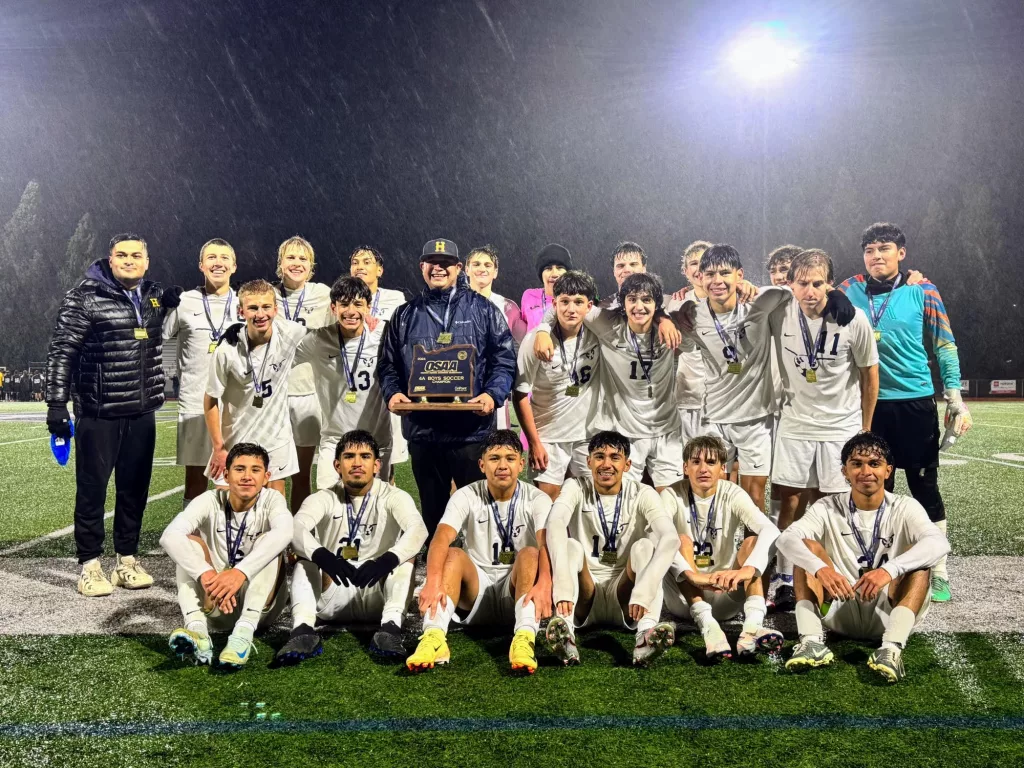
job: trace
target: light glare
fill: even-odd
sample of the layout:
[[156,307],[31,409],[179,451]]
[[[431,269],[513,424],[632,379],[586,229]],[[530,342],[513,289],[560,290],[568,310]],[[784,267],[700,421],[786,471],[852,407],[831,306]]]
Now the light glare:
[[795,67],[798,59],[798,52],[795,46],[782,42],[768,30],[757,30],[738,40],[732,45],[727,58],[729,63],[736,73],[747,80],[756,83],[776,78]]

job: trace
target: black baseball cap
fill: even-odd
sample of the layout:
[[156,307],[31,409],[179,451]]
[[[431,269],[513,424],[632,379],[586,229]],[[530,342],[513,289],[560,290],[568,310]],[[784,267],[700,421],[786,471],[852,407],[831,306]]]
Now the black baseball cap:
[[438,262],[461,263],[456,244],[449,240],[441,238],[428,241],[422,248],[421,262]]

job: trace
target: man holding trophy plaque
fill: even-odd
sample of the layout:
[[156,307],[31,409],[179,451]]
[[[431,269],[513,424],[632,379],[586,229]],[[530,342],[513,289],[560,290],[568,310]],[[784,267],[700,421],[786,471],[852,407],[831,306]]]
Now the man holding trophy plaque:
[[420,494],[424,521],[431,536],[443,514],[454,482],[458,488],[482,478],[478,463],[480,444],[495,427],[494,404],[507,401],[516,370],[516,355],[507,322],[494,304],[469,288],[455,244],[447,239],[434,239],[424,245],[420,265],[426,288],[419,296],[396,310],[387,328],[378,368],[379,384],[390,411],[402,414],[402,432],[408,442],[413,472]]

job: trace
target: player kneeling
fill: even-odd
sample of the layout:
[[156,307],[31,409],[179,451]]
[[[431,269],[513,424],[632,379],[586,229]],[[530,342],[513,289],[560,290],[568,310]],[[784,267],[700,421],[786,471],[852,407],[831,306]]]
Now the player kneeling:
[[633,660],[636,666],[646,666],[675,642],[674,625],[659,622],[663,601],[662,582],[679,544],[671,519],[654,488],[623,477],[631,469],[629,440],[618,432],[606,431],[594,435],[588,446],[589,477],[568,479],[553,506],[548,524],[557,614],[548,624],[546,638],[566,666],[580,662],[574,629],[598,625],[624,626],[637,632]]
[[179,605],[184,617],[184,626],[170,635],[169,646],[182,658],[192,657],[197,664],[211,664],[214,651],[208,628],[232,630],[219,659],[220,665],[237,670],[247,662],[256,629],[271,624],[284,607],[282,554],[292,540],[292,517],[282,494],[265,486],[268,482],[268,452],[254,443],[238,443],[227,453],[225,477],[228,488],[203,492],[172,520],[160,538],[161,545],[175,563]]
[[870,656],[868,666],[893,683],[905,677],[901,653],[916,623],[924,617],[930,604],[930,569],[950,550],[946,538],[915,499],[885,492],[885,482],[893,472],[892,455],[888,444],[870,431],[853,437],[841,448],[842,470],[852,490],[821,499],[809,507],[803,517],[787,528],[778,541],[779,550],[796,564],[794,578],[797,601],[796,618],[800,639],[785,667],[795,671],[831,664],[835,656],[824,643],[824,627],[853,638],[881,640],[881,647]]
[[413,559],[426,540],[428,532],[410,494],[376,477],[381,468],[379,446],[370,432],[356,429],[342,435],[335,449],[334,469],[341,479],[334,485],[306,497],[295,518],[293,549],[301,558],[293,572],[291,589],[293,632],[276,657],[279,664],[295,664],[323,652],[321,639],[314,629],[317,620],[344,623],[381,621],[371,643],[371,652],[384,657],[405,656],[401,627],[414,576]]
[[[743,609],[744,623],[735,648],[739,656],[752,656],[758,651],[775,652],[781,649],[784,638],[780,632],[763,627],[765,612],[765,574],[779,530],[741,488],[726,479],[728,453],[724,443],[716,436],[702,436],[689,441],[684,449],[684,479],[663,490],[661,496],[666,509],[673,515],[680,542],[679,551],[664,583],[666,608],[675,616],[694,621],[705,640],[707,658],[713,661],[731,657],[732,650],[719,622],[733,618]],[[746,533],[738,547],[737,538],[741,530]]]
[[[453,618],[463,625],[513,625],[514,634],[509,653],[512,672],[533,674],[536,669],[535,638],[540,620],[551,614],[551,575],[545,544],[545,526],[551,506],[550,498],[540,489],[517,480],[525,465],[519,436],[512,430],[498,430],[490,434],[483,444],[479,465],[486,478],[459,489],[451,497],[428,550],[426,579],[419,598],[424,630],[415,652],[405,662],[411,671],[418,672],[448,662],[451,656],[445,635]],[[460,532],[464,531],[465,549],[450,546]]]

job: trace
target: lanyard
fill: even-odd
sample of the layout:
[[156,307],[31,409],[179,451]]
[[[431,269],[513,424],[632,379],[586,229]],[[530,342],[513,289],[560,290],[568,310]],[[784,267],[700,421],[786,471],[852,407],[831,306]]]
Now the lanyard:
[[873,328],[877,328],[879,323],[883,317],[889,302],[896,289],[900,284],[902,278],[902,274],[898,273],[893,283],[892,290],[886,296],[879,309],[876,314],[873,294],[868,293],[868,297],[871,320]]
[[136,288],[130,291],[123,289],[124,294],[129,298],[136,315],[139,328],[144,326],[141,310],[141,288],[137,285]]
[[367,333],[365,326],[360,336],[360,339],[354,360],[350,369],[340,326],[337,331],[340,354],[342,359],[346,376],[350,391],[356,391],[356,386],[355,377],[361,357]]
[[599,518],[606,541],[605,551],[616,551],[618,528],[620,519],[623,493],[624,489],[620,487],[620,491],[617,495],[611,529],[609,530],[601,500],[600,494],[596,493],[597,503]]
[[870,549],[866,547],[855,519],[856,507],[851,495],[849,502],[850,526],[863,556],[858,561],[863,561],[866,567],[870,569],[874,567],[874,562],[881,536],[881,522],[888,502],[884,498],[876,514]]
[[647,381],[648,385],[648,397],[652,396],[652,382],[650,372],[654,362],[655,356],[655,330],[652,322],[649,341],[650,347],[651,360],[646,363],[643,358],[638,338],[631,329],[627,329],[629,333],[633,348],[639,363],[643,379]]
[[231,529],[231,513],[230,500],[225,500],[225,529],[227,550],[229,567],[234,567],[239,560],[239,554],[246,526],[248,514],[248,510],[246,510],[243,516],[242,521],[237,529],[237,534],[232,540]]
[[812,342],[808,322],[801,309],[797,307],[798,318],[809,368],[813,370],[816,368],[818,363],[817,354],[824,349],[824,344],[827,333],[827,322],[823,315],[821,319],[821,324],[816,341]]
[[451,304],[457,289],[454,286],[449,294],[443,319],[437,315],[429,305],[426,306],[426,310],[431,317],[441,326],[441,332],[447,334],[450,317]]
[[708,541],[710,534],[715,530],[714,526],[715,518],[715,505],[717,498],[717,493],[712,500],[709,508],[707,520],[705,524],[703,535],[700,534],[700,529],[695,500],[692,489],[689,489],[689,504],[692,530],[695,543],[699,545],[702,552]]
[[375,293],[370,313],[372,317],[376,317],[377,315],[378,308],[380,296],[380,289],[378,288]]
[[358,533],[358,530],[362,521],[372,494],[368,492],[363,498],[358,515],[356,517],[354,506],[350,501],[347,489],[345,492],[347,515],[349,526],[349,542],[354,542]]
[[[707,307],[715,326],[717,332],[724,345],[723,354],[726,360],[731,363],[739,360],[738,350],[739,330],[736,330],[736,340],[731,339],[719,320],[716,314],[708,303]],[[742,318],[739,317],[739,305],[734,311],[734,315],[737,319],[737,325]]]
[[251,359],[251,352],[249,346],[249,341],[246,337],[246,342],[245,351],[248,364],[250,368],[250,375],[252,378],[256,397],[262,396],[262,388],[261,384],[268,360],[270,356],[271,347],[273,340],[273,335],[267,342],[264,356],[259,373],[257,378],[255,368]]
[[282,282],[281,289],[282,302],[285,313],[286,319],[298,321],[303,304],[306,287],[306,285],[304,284],[296,303],[294,315],[290,313],[287,295],[285,293],[285,288]]
[[210,305],[208,299],[208,295],[204,287],[201,294],[204,307],[205,314],[210,327],[210,336],[213,341],[218,341],[229,317],[231,307],[233,299],[233,292],[229,289],[223,315],[220,323],[215,329]]
[[[582,345],[584,334],[584,329],[581,325],[576,337],[576,344],[571,366],[569,370],[569,375],[573,385],[579,385],[579,376],[576,367],[580,348]],[[564,370],[567,357],[564,347],[564,341],[560,326],[556,324],[555,329],[555,334],[558,341],[562,360],[562,369]]]
[[500,513],[497,501],[489,494],[492,514],[498,528],[500,538],[503,551],[509,551],[514,549],[512,540],[514,527],[515,506],[519,496],[520,488],[517,480],[516,488],[509,503],[506,523],[503,525],[500,517]]

